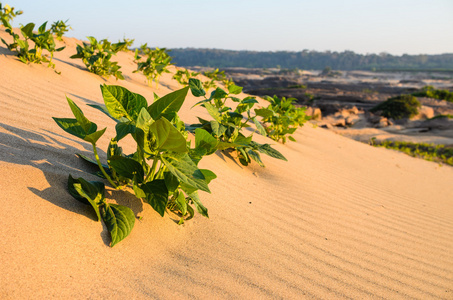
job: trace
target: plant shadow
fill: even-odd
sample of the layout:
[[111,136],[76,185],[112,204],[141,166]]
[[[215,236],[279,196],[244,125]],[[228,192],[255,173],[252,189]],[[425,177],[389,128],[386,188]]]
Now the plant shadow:
[[[26,183],[28,190],[37,196],[59,207],[75,213],[83,215],[92,220],[96,220],[96,215],[91,207],[76,200],[68,193],[67,188],[68,175],[70,174],[74,177],[83,177],[87,180],[91,180],[104,181],[91,173],[98,171],[96,167],[79,158],[75,153],[80,153],[90,156],[91,146],[86,143],[67,137],[42,130],[38,131],[14,127],[6,124],[0,123],[0,160],[9,163],[29,166],[41,170],[49,186],[43,189],[33,186],[33,181]],[[116,190],[112,192],[107,188],[107,197],[114,196],[118,204],[130,206],[136,215],[143,210],[142,202],[129,193],[122,191],[118,194]],[[104,242],[109,243],[108,231],[102,234],[107,237],[103,238]],[[105,152],[99,151],[100,155],[105,157]]]

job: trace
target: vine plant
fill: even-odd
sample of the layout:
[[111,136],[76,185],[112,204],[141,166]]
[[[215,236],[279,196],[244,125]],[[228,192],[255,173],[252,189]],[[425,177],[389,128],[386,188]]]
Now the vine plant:
[[[252,140],[253,133],[246,137],[241,129],[251,127],[248,123],[251,121],[256,125],[256,131],[266,136],[266,132],[261,123],[255,117],[251,115],[251,109],[258,101],[253,97],[247,97],[242,100],[236,97],[242,90],[242,86],[230,85],[227,92],[220,88],[215,89],[208,98],[200,80],[191,78],[188,83],[192,93],[196,97],[204,97],[204,100],[199,101],[196,105],[200,105],[205,108],[213,119],[209,121],[198,117],[200,123],[189,125],[188,130],[197,133],[197,131],[209,136],[209,142],[213,151],[210,151],[206,154],[210,154],[217,150],[228,150],[236,153],[236,155],[241,164],[246,166],[253,160],[257,162],[260,166],[265,167],[261,159],[260,153],[266,154],[272,157],[287,161],[283,155],[268,144],[260,144]],[[234,110],[225,104],[229,100],[236,102],[237,106]],[[245,120],[243,114],[247,115]]]
[[[92,144],[94,159],[79,154],[80,157],[95,165],[100,170],[96,174],[100,177],[106,179],[113,188],[118,189],[131,188],[136,196],[153,207],[161,216],[170,211],[178,215],[180,224],[194,216],[194,207],[203,216],[208,217],[208,211],[202,204],[198,195],[198,190],[209,192],[208,183],[217,176],[211,171],[197,167],[199,161],[206,152],[209,138],[198,131],[195,135],[195,148],[190,149],[190,144],[187,140],[188,133],[177,114],[183,103],[188,91],[188,87],[178,90],[158,99],[152,104],[148,106],[145,98],[122,87],[101,85],[105,105],[90,105],[106,114],[116,122],[116,136],[111,139],[108,146],[106,163],[101,163],[96,144],[105,132],[106,128],[99,130],[96,124],[87,119],[80,108],[69,97],[67,100],[75,118],[54,118],[57,124],[65,131]],[[74,178],[70,175],[68,181],[68,191],[75,199],[91,206],[96,214],[98,220],[103,219],[110,233],[112,247],[126,237],[132,230],[135,220],[134,212],[128,207],[107,202],[105,198],[105,184],[99,181],[88,181],[82,178]],[[136,152],[125,155],[118,143],[127,135],[131,135],[136,144]]]

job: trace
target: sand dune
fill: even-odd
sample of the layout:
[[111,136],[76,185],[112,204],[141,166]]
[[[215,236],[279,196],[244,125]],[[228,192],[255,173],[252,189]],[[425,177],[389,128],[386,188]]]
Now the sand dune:
[[[125,240],[112,248],[108,247],[108,232],[87,207],[74,200],[66,191],[67,174],[89,178],[87,165],[75,156],[76,152],[90,154],[90,145],[80,141],[62,131],[50,117],[71,117],[64,95],[73,99],[83,110],[89,119],[96,120],[100,126],[112,125],[113,121],[85,104],[102,102],[99,85],[104,83],[121,85],[151,100],[155,91],[160,96],[181,87],[166,73],[158,89],[148,87],[141,74],[131,74],[134,67],[132,54],[120,53],[117,58],[126,77],[125,81],[105,80],[87,71],[80,60],[68,59],[75,51],[76,39],[66,39],[67,49],[56,55],[55,64],[61,75],[42,65],[24,65],[0,44],[0,238],[0,299],[87,298],[91,299],[196,298],[235,298],[252,299],[275,298],[295,299],[380,298],[453,299],[453,168],[417,159],[392,151],[365,145],[308,124],[295,133],[297,142],[274,146],[288,158],[288,163],[263,156],[266,169],[255,164],[246,168],[220,153],[203,158],[201,165],[214,171],[219,177],[210,184],[212,194],[201,193],[202,200],[209,210],[210,220],[199,215],[180,227],[170,217],[161,218],[149,205],[140,203],[128,192],[108,190],[109,198],[132,207],[136,214],[143,217]],[[189,94],[180,116],[187,123],[196,122],[196,116],[210,118],[202,108],[189,109],[198,100]],[[108,139],[100,139],[100,148],[106,150]],[[271,142],[266,137],[256,136],[258,142]],[[132,145],[125,144],[125,152],[132,152]],[[7,35],[0,29],[0,38]],[[115,135],[108,131],[106,137]]]

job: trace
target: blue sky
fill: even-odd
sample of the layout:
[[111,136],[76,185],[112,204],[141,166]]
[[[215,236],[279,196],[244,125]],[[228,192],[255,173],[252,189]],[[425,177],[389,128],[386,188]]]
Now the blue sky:
[[386,52],[394,55],[409,54],[430,54],[453,53],[453,0],[322,0],[231,0],[227,1],[213,0],[166,0],[156,1],[134,0],[125,1],[85,0],[72,1],[56,0],[12,0],[1,2],[22,10],[24,14],[15,19],[13,26],[33,22],[40,24],[47,20],[51,22],[68,19],[73,29],[66,35],[82,39],[90,35],[100,39],[106,38],[115,42],[124,37],[135,38],[134,46],[139,46],[146,42],[151,46],[172,48],[187,47],[242,50],[275,51],[279,50],[300,51],[304,49],[322,51],[328,50],[335,51],[350,50],[361,54]]

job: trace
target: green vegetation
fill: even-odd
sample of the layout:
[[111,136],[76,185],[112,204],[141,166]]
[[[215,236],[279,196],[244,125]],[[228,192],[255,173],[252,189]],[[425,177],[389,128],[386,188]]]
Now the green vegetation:
[[[189,89],[188,87],[178,90],[158,99],[152,104],[148,106],[145,98],[122,87],[102,85],[101,89],[105,105],[91,105],[116,121],[116,136],[111,139],[108,147],[106,164],[101,163],[96,144],[108,128],[98,130],[97,124],[88,120],[78,106],[69,97],[67,100],[75,118],[53,118],[64,131],[92,144],[94,159],[79,154],[79,156],[99,168],[98,176],[107,180],[113,188],[122,189],[128,187],[133,190],[136,197],[142,199],[162,216],[170,211],[178,215],[180,224],[194,216],[194,207],[203,216],[208,217],[208,212],[199,199],[198,190],[209,192],[208,183],[216,177],[214,172],[196,167],[210,144],[212,137],[199,131],[195,132],[195,148],[190,149],[190,143],[187,139],[188,133],[177,114],[183,103]],[[102,217],[110,233],[112,247],[126,237],[132,230],[136,217],[130,207],[108,203],[105,198],[105,184],[99,181],[87,181],[82,178],[74,178],[70,175],[68,181],[69,193],[77,200],[91,206],[96,214],[98,222]],[[135,153],[125,154],[117,143],[130,134],[137,145]]]
[[54,22],[51,26],[51,32],[54,34],[56,39],[62,41],[63,41],[62,36],[63,38],[63,35],[71,29],[73,29],[66,23],[70,20],[63,21],[61,20]]
[[133,44],[135,40],[136,39],[129,39],[124,37],[122,41],[117,42],[122,45],[119,50],[120,51],[126,52],[130,51],[130,48]]
[[427,120],[431,120],[444,118],[453,119],[453,115],[449,114],[444,114],[446,115],[438,115],[433,117]]
[[[137,64],[137,70],[134,71],[134,73],[138,72],[142,72],[146,77],[149,85],[154,81],[156,82],[156,88],[158,85],[160,76],[164,73],[169,73],[168,66],[172,65],[171,64],[172,58],[168,53],[168,51],[164,48],[160,49],[158,48],[152,49],[147,46],[147,44],[145,44],[135,51],[135,58],[134,60]],[[141,60],[142,56],[146,56],[145,60]]]
[[278,64],[283,69],[288,69],[323,70],[325,66],[329,66],[334,70],[378,70],[397,70],[412,71],[416,70],[453,72],[453,54],[427,55],[408,55],[396,56],[385,53],[377,54],[368,54],[364,55],[355,53],[351,51],[338,52],[334,51],[328,51],[322,52],[305,50],[297,52],[287,51],[270,51],[266,52],[250,51],[241,51],[214,49],[204,49],[187,48],[183,49],[172,49],[172,54],[177,65],[187,67],[192,66],[215,67],[220,68],[235,67],[258,68],[275,68]]
[[[55,69],[55,65],[52,61],[54,52],[62,51],[65,47],[57,48],[51,31],[46,29],[47,22],[43,23],[38,29],[37,33],[33,32],[35,25],[34,23],[29,23],[24,26],[20,25],[20,31],[23,38],[14,32],[11,24],[2,17],[3,24],[6,28],[6,32],[10,34],[13,39],[13,43],[9,44],[3,39],[0,40],[6,45],[9,50],[17,52],[18,59],[26,64],[31,63],[41,64],[43,62],[48,63],[48,67]],[[48,54],[43,53],[43,50],[47,50]]]
[[[257,162],[260,166],[264,167],[259,153],[263,153],[275,158],[281,159],[286,161],[286,159],[281,153],[274,149],[268,144],[260,144],[253,141],[253,133],[248,136],[243,135],[242,129],[249,127],[248,122],[252,120],[257,129],[262,135],[266,135],[266,131],[256,118],[251,116],[251,109],[258,101],[253,97],[247,97],[241,100],[235,96],[242,92],[242,87],[234,85],[230,85],[227,92],[220,88],[218,88],[212,92],[209,98],[206,98],[206,93],[200,80],[191,78],[188,83],[192,93],[195,97],[204,97],[204,100],[200,101],[194,105],[200,105],[204,107],[213,119],[209,121],[198,117],[200,123],[190,125],[186,128],[196,134],[204,136],[207,142],[199,146],[205,149],[200,154],[207,155],[211,154],[218,150],[228,150],[235,153],[240,163],[246,166],[253,160]],[[238,104],[234,110],[226,105],[228,99]],[[243,120],[245,112],[247,120]]]
[[216,88],[217,86],[214,81],[222,82],[227,89],[231,86],[235,84],[234,83],[231,79],[226,78],[225,71],[221,71],[220,72],[218,68],[212,71],[207,71],[202,74],[211,79],[211,81],[203,82],[203,86],[206,91],[210,89],[211,88]]
[[0,19],[2,23],[5,27],[9,28],[11,26],[8,26],[16,16],[20,15],[24,12],[20,10],[17,11],[16,12],[14,7],[10,7],[8,4],[2,5],[1,1],[0,4]]
[[296,131],[298,127],[303,125],[310,118],[305,115],[306,108],[296,108],[293,103],[298,100],[294,98],[284,98],[286,97],[278,98],[277,96],[271,97],[267,96],[264,99],[271,103],[267,108],[255,109],[256,115],[263,117],[262,121],[267,134],[269,137],[276,141],[281,141],[286,144],[287,138],[295,142],[295,140],[291,135]]
[[385,141],[378,143],[373,139],[371,145],[379,147],[384,147],[386,148],[400,151],[414,157],[419,157],[430,161],[441,162],[453,166],[453,146],[438,145],[423,143],[399,142],[389,141]]
[[189,82],[189,79],[193,77],[195,77],[200,74],[196,72],[191,72],[187,69],[179,69],[175,74],[173,77],[173,79],[177,80],[180,84],[184,86],[188,86]]
[[420,102],[416,98],[415,96],[409,95],[401,95],[396,97],[390,98],[386,101],[376,106],[369,111],[376,112],[381,111],[381,115],[388,118],[399,119],[406,118],[410,118],[418,114],[418,110],[421,106]]
[[90,43],[83,42],[83,46],[77,44],[77,54],[71,56],[70,58],[75,59],[80,58],[86,66],[90,72],[107,78],[112,74],[116,79],[120,79],[124,80],[124,78],[121,71],[119,71],[120,67],[117,62],[110,62],[111,57],[121,50],[124,46],[124,43],[120,42],[111,44],[107,39],[100,40],[99,43],[95,38],[90,36],[91,37],[87,37]]
[[446,90],[435,89],[433,86],[425,86],[419,91],[412,94],[413,96],[420,97],[425,97],[449,101],[449,102],[453,102],[453,92]]

